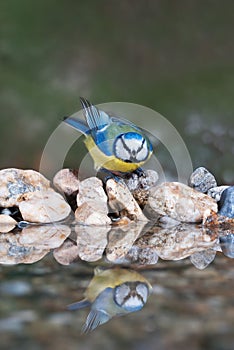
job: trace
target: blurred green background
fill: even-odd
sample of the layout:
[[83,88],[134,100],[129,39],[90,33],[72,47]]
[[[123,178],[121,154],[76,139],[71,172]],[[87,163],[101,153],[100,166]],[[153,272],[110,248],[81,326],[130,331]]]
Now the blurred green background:
[[[0,145],[0,167],[25,167],[38,169],[41,153],[49,137],[65,115],[69,115],[80,109],[78,96],[83,96],[95,103],[122,101],[145,105],[157,111],[173,123],[184,139],[191,154],[194,167],[201,165],[208,167],[218,178],[219,183],[233,183],[234,130],[233,125],[234,97],[234,23],[233,19],[234,1],[202,0],[154,0],[117,1],[111,0],[39,0],[0,0],[0,108],[1,112]],[[75,153],[68,166],[75,167]]]

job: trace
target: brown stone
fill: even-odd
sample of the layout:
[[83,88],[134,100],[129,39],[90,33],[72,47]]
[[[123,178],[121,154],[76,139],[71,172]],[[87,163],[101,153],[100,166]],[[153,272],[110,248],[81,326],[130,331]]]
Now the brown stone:
[[109,204],[113,211],[114,212],[120,212],[120,215],[129,217],[132,220],[147,221],[147,219],[142,212],[142,211],[135,199],[133,197],[130,191],[125,183],[121,182],[117,182],[117,181],[113,179],[109,179],[106,183],[106,190],[109,200]]

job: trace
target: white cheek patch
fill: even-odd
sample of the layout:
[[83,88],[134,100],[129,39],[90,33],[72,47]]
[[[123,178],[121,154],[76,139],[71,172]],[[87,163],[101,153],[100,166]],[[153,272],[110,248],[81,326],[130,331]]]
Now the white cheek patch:
[[138,152],[136,154],[136,160],[140,162],[141,161],[145,160],[148,156],[148,150],[146,145],[144,145],[142,149]]
[[135,296],[131,296],[125,301],[124,306],[125,308],[129,309],[133,308],[134,309],[140,307],[144,306],[143,305],[143,303],[141,299],[136,295]]
[[115,153],[116,157],[118,157],[120,159],[124,160],[128,160],[130,159],[130,155],[128,150],[124,147],[122,140],[122,138],[121,140],[120,138],[116,140],[115,147]]
[[126,147],[130,150],[131,150],[132,153],[135,153],[141,148],[142,144],[142,140],[134,139],[124,139],[125,147]]

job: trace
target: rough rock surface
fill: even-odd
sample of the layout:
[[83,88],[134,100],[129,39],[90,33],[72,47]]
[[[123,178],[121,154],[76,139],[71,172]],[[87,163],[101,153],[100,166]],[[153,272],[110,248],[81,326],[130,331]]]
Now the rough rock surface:
[[140,189],[140,188],[146,190],[147,190],[153,186],[155,186],[159,178],[158,174],[157,172],[153,170],[147,169],[140,176],[136,173],[132,173],[130,177],[127,179],[125,179],[125,183],[126,183],[130,191],[134,191]]
[[219,204],[219,214],[230,218],[234,218],[234,186],[230,186],[229,188],[225,189],[222,193],[221,198]]
[[92,201],[85,203],[84,203],[79,206],[76,210],[75,212],[75,216],[76,222],[85,225],[97,225],[95,226],[110,225],[112,220],[108,217],[107,213],[107,209],[105,213],[103,210],[103,206],[99,204],[101,203],[95,202],[90,202]]
[[17,223],[11,216],[3,214],[0,214],[0,233],[5,233],[10,231],[14,229],[17,224]]
[[107,197],[103,188],[103,185],[101,180],[95,177],[90,177],[80,182],[79,191],[77,195],[77,203],[78,207],[75,212],[75,217],[77,222],[87,225],[96,225],[98,226],[103,225],[107,225],[111,224],[111,219],[107,216],[108,212]]
[[53,179],[53,184],[56,188],[59,191],[69,196],[73,194],[74,192],[78,192],[80,182],[75,172],[70,169],[61,169],[61,170],[57,172]]
[[45,191],[41,191],[25,193],[21,198],[21,200],[19,203],[19,209],[21,213],[24,220],[31,222],[43,223],[54,222],[65,219],[70,214],[71,208],[63,198],[63,197],[52,189],[49,189]]
[[0,207],[11,207],[17,205],[21,196],[27,193],[32,193],[47,190],[50,186],[50,182],[42,175],[36,171],[32,170],[24,170],[13,168],[6,169],[0,170]]
[[191,175],[188,182],[189,186],[200,192],[204,193],[208,193],[207,192],[209,189],[217,186],[217,183],[215,178],[207,169],[203,167],[200,167],[196,169]]
[[205,210],[210,209],[217,213],[217,204],[215,200],[204,194],[194,190],[186,185],[176,182],[167,182],[162,184],[151,189],[149,197],[148,202],[149,207],[154,211],[156,215],[167,216],[179,221],[183,222],[198,223],[202,221]]
[[103,185],[101,180],[95,177],[90,177],[80,182],[79,191],[77,195],[77,203],[78,207],[84,203],[89,203],[93,204],[95,202],[99,204],[99,206],[103,208],[103,212],[107,213],[108,212],[107,207],[107,197],[103,188]]
[[225,190],[230,187],[228,186],[225,185],[221,186],[217,186],[209,189],[207,193],[207,195],[208,195],[214,199],[218,202],[219,202],[222,194],[224,190]]
[[109,204],[114,213],[119,212],[121,216],[126,216],[133,220],[147,221],[147,219],[142,212],[142,211],[135,199],[133,197],[130,191],[126,185],[126,184],[122,182],[118,182],[112,178],[106,181],[106,190],[109,200]]

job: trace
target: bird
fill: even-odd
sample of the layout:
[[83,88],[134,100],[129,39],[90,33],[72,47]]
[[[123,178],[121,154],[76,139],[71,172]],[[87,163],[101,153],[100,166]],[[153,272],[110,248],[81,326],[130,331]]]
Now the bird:
[[87,333],[93,330],[102,324],[106,323],[115,316],[118,316],[141,310],[146,303],[152,289],[152,287],[146,278],[134,270],[120,267],[105,269],[104,270],[98,267],[94,270],[94,276],[92,279],[85,292],[85,298],[82,300],[69,305],[67,308],[72,311],[80,309],[89,306],[91,309],[87,317],[85,324],[82,329],[82,333]]
[[94,166],[96,170],[103,169],[112,173],[131,173],[141,168],[144,163],[151,157],[153,150],[151,142],[141,129],[129,121],[116,117],[110,115],[104,111],[99,109],[88,101],[88,100],[80,96],[80,102],[82,107],[85,120],[77,119],[72,116],[64,118],[64,122],[79,131],[85,135],[85,145],[94,161]]

